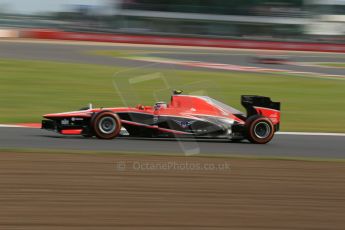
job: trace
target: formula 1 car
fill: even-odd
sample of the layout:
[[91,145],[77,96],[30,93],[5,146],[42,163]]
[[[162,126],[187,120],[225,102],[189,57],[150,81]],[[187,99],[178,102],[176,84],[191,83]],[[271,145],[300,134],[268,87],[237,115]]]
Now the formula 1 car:
[[268,143],[273,137],[275,132],[279,130],[280,118],[280,102],[272,102],[270,98],[261,96],[245,95],[241,97],[241,102],[247,111],[246,115],[236,109],[216,100],[206,96],[201,96],[183,95],[181,91],[175,91],[169,104],[162,102],[158,102],[153,106],[148,106],[138,105],[135,107],[99,108],[95,109],[91,105],[78,111],[62,113],[48,114],[44,115],[45,120],[42,121],[42,129],[51,130],[66,135],[81,135],[85,137],[91,137],[95,136],[100,139],[112,139],[122,135],[121,130],[125,130],[127,135],[131,137],[150,137],[154,138],[173,137],[188,137],[201,138],[224,139],[238,141],[246,139],[253,143],[262,144]]
[[263,64],[280,65],[285,65],[290,63],[291,61],[289,57],[288,56],[280,55],[267,55],[265,56],[258,56],[253,58],[253,63],[259,64]]

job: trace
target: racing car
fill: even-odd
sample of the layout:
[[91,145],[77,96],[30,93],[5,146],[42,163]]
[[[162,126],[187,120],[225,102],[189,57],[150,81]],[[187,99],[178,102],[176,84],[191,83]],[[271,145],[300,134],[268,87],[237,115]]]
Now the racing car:
[[61,113],[47,114],[42,117],[46,118],[42,121],[42,129],[54,131],[64,135],[80,135],[90,138],[95,136],[100,139],[112,139],[124,135],[131,137],[170,138],[186,138],[190,137],[197,138],[225,139],[235,141],[248,140],[253,143],[260,144],[268,143],[279,129],[280,121],[280,102],[272,102],[269,97],[250,95],[245,95],[241,96],[241,102],[246,110],[246,114],[234,108],[208,96],[198,96],[182,94],[182,91],[175,90],[169,103],[162,102],[158,102],[151,106],[138,105],[134,107],[98,108],[94,108],[90,105],[77,111]]
[[262,64],[279,65],[285,65],[291,63],[291,61],[289,57],[284,55],[266,55],[264,56],[260,55],[253,58],[252,57],[252,62],[258,64]]

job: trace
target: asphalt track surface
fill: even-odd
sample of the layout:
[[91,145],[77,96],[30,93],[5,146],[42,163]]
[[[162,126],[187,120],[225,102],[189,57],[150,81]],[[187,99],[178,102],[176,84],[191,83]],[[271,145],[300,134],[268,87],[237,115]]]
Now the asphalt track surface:
[[[52,42],[44,43],[27,41],[18,41],[20,42],[6,41],[0,41],[0,58],[9,58],[18,59],[55,61],[92,64],[129,67],[135,67],[147,65],[147,62],[90,54],[90,51],[105,50],[112,50],[116,51],[123,50],[143,50],[153,57],[160,57],[181,60],[199,61],[222,64],[228,64],[275,69],[283,69],[291,71],[304,72],[313,72],[328,75],[344,75],[344,69],[340,68],[328,68],[313,66],[283,65],[272,65],[258,64],[253,62],[253,58],[259,56],[266,56],[272,54],[272,52],[253,50],[223,49],[202,49],[186,47],[163,47],[113,44],[109,45],[102,43],[95,45],[91,43],[56,43]],[[290,62],[345,62],[345,54],[329,53],[293,52],[275,52],[279,55],[288,55]],[[187,67],[170,64],[158,64],[154,67],[181,70],[201,70],[206,71],[209,69],[197,67]],[[217,70],[213,69],[210,71],[227,71],[225,70]],[[165,53],[154,53],[155,51],[163,52]]]
[[[254,145],[246,143],[230,143],[218,141],[196,141],[144,140],[129,140],[124,138],[112,141],[105,141],[93,139],[84,139],[76,137],[63,137],[45,131],[33,129],[0,128],[0,148],[68,149],[78,150],[142,152],[146,153],[159,153],[166,152],[170,153],[191,154],[195,153],[208,154],[248,155],[282,157],[302,157],[345,158],[345,137],[327,136],[309,136],[277,135],[269,145]],[[154,55],[173,58],[231,64],[247,65],[254,66],[248,60],[259,53],[259,51],[214,49],[210,50],[184,47],[176,48],[145,46],[112,45],[100,44],[95,45],[75,43],[75,44],[27,42],[20,41],[16,42],[0,41],[0,58],[5,58],[29,60],[42,60],[117,66],[134,67],[148,64],[146,62],[136,61],[110,57],[93,55],[87,52],[98,50],[135,50],[164,51],[168,53]],[[288,55],[292,55],[295,61],[321,62],[338,61],[345,61],[345,55],[340,54],[296,52]],[[268,68],[280,68],[324,73],[329,74],[343,74],[343,69],[333,68],[303,67],[286,65],[282,66],[270,65],[263,65]],[[164,68],[189,69],[198,69],[198,67],[186,67],[159,64],[157,65]]]
[[146,139],[122,137],[114,140],[101,140],[94,138],[88,139],[78,136],[65,136],[48,131],[38,129],[24,128],[0,128],[0,149],[26,149],[57,150],[96,151],[115,152],[124,153],[129,152],[149,154],[165,154],[190,155],[199,154],[203,155],[250,156],[280,158],[317,158],[340,159],[345,159],[345,136],[315,136],[293,135],[276,135],[274,139],[268,144],[264,145],[256,145],[248,142],[238,143],[234,143],[222,140],[206,140],[186,139],[182,140],[164,139]]

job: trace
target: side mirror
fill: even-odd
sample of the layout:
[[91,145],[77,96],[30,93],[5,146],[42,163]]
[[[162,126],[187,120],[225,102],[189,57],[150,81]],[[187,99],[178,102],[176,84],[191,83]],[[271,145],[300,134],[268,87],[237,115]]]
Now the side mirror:
[[183,93],[183,91],[181,90],[174,90],[173,93],[175,95],[179,95]]
[[80,111],[89,110],[93,109],[93,105],[90,103],[87,107],[83,107],[79,109]]

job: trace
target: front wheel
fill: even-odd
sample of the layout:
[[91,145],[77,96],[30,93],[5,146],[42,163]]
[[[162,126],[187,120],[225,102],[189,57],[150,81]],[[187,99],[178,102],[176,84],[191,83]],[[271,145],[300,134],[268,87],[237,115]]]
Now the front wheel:
[[272,139],[274,135],[274,126],[270,119],[260,116],[254,116],[249,118],[246,122],[246,129],[247,139],[251,142],[257,144],[265,144],[272,140]]
[[121,123],[120,119],[117,115],[112,112],[108,111],[104,111],[96,115],[91,124],[93,131],[97,138],[102,139],[112,139],[116,138],[119,134],[121,130]]

